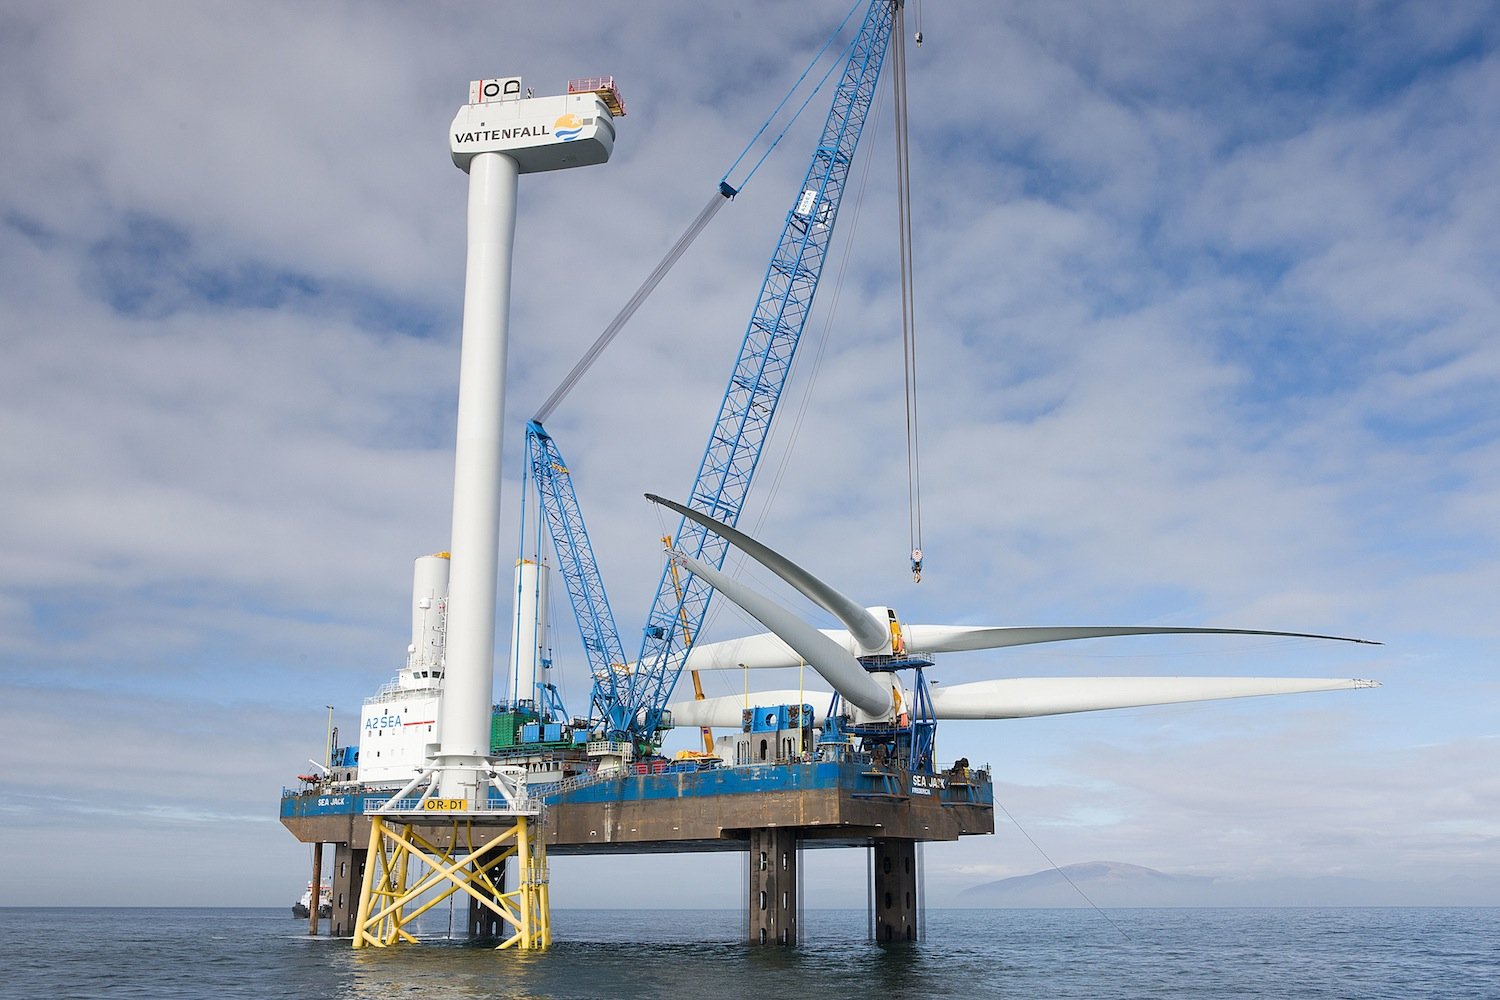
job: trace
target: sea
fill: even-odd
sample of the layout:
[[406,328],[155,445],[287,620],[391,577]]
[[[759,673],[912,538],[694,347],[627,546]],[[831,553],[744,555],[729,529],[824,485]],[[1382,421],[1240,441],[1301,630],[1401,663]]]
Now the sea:
[[881,947],[869,942],[868,916],[860,910],[805,910],[801,917],[803,942],[792,949],[746,945],[742,914],[719,910],[553,910],[554,947],[540,953],[503,952],[453,941],[439,921],[420,945],[354,951],[347,939],[312,938],[286,908],[14,908],[0,908],[0,998],[271,998],[275,1000],[506,998],[656,998],[806,1000],[925,998],[1400,998],[1500,998],[1500,908],[934,909],[925,915],[920,943]]

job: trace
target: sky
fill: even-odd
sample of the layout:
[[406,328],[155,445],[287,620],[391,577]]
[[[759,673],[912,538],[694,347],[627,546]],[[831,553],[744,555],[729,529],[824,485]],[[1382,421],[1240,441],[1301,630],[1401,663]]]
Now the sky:
[[[742,526],[865,604],[891,604],[908,623],[1197,625],[1287,630],[1378,639],[1380,646],[1237,637],[1103,640],[944,656],[930,674],[949,683],[1005,676],[1235,674],[1374,678],[1379,689],[942,727],[938,755],[993,765],[997,834],[924,851],[929,906],[981,882],[1097,859],[1237,880],[1338,876],[1391,882],[1391,902],[1480,902],[1500,886],[1500,724],[1495,595],[1500,592],[1500,12],[1481,3],[934,2],[913,4],[925,41],[908,54],[925,578],[911,582],[891,100],[885,88],[859,153],[818,301]],[[323,752],[328,710],[343,732],[405,659],[412,559],[448,547],[467,189],[444,134],[472,79],[516,74],[543,96],[577,76],[614,75],[628,106],[610,164],[521,178],[508,375],[502,566],[517,552],[521,433],[531,415],[674,241],[849,8],[842,0],[699,4],[49,3],[3,0],[0,9],[0,724],[0,836],[31,863],[0,868],[0,904],[290,905],[306,879],[308,853],[276,821],[279,792]],[[574,477],[623,635],[637,636],[662,568],[658,536],[674,527],[639,496],[686,494],[775,239],[805,167],[828,97],[822,94],[548,422]],[[553,901],[563,906],[738,906],[739,857],[553,858]],[[820,851],[804,863],[807,906],[864,904],[864,854]],[[587,683],[567,608],[557,607],[553,640],[569,706],[583,712]],[[720,607],[705,640],[760,630]],[[787,589],[746,566],[742,577],[796,607]]]

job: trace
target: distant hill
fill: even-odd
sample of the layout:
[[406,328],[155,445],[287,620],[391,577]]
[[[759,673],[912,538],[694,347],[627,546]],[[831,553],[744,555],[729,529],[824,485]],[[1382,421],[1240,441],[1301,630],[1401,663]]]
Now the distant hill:
[[1057,907],[1088,906],[1090,901],[1099,906],[1196,906],[1215,905],[1210,899],[1215,878],[1205,876],[1173,875],[1141,866],[1117,862],[1095,861],[975,885],[959,894],[959,905],[993,907]]
[[1500,898],[1500,879],[1476,873],[1473,879],[1451,879],[1430,883],[1394,882],[1336,876],[1262,878],[1258,879],[1170,874],[1137,865],[1118,862],[1096,861],[978,884],[960,892],[955,905],[966,907],[1002,908],[1103,906],[1107,907],[1272,906],[1493,906]]

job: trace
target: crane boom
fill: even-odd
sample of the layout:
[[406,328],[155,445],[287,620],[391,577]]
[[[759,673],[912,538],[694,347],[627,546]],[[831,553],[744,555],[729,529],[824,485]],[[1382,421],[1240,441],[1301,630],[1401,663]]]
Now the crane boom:
[[[738,520],[817,288],[851,162],[873,100],[900,0],[872,0],[849,54],[817,146],[802,185],[788,213],[687,502],[689,506],[733,526]],[[639,739],[658,738],[665,706],[677,682],[690,641],[700,633],[713,588],[698,576],[689,574],[678,589],[669,567],[664,568],[644,632],[641,651],[625,692],[627,701],[614,703],[608,721],[612,736]],[[721,537],[685,517],[675,534],[679,550],[716,569],[721,567],[728,547]]]
[[623,648],[567,467],[554,440],[536,420],[527,424],[527,464],[536,484],[542,514],[549,528],[581,636],[592,679],[592,713],[596,718],[608,719],[625,700]]

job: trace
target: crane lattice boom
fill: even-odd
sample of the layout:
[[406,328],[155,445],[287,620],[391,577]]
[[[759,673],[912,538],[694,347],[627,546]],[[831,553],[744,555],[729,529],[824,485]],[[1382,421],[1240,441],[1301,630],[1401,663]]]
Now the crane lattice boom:
[[548,525],[579,628],[592,679],[593,714],[598,718],[607,718],[612,709],[622,703],[625,690],[623,648],[568,470],[553,438],[534,420],[527,425],[528,468],[536,483],[542,514]]

